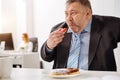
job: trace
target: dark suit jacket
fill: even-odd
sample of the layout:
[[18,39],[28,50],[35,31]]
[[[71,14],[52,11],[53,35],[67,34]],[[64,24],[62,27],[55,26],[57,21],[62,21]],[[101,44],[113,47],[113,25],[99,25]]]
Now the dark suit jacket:
[[[91,30],[90,37],[89,54],[88,60],[89,70],[94,70],[111,71],[116,71],[116,64],[113,49],[117,47],[117,44],[120,40],[120,19],[118,18],[107,16],[103,16],[93,15],[92,18]],[[55,48],[53,52],[47,53],[45,49],[46,49],[46,41],[43,45],[41,49],[41,56],[44,60],[49,62],[53,60],[54,60],[54,63],[53,68],[66,68],[67,63],[69,54],[71,39],[71,33],[66,33],[64,38],[62,42]],[[53,27],[52,31],[56,30],[57,29],[62,26],[63,27],[68,27],[66,23],[64,22],[59,24],[54,27]]]

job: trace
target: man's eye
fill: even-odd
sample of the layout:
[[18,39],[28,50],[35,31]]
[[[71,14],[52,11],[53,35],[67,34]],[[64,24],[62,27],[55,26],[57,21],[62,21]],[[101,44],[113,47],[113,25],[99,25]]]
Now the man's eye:
[[76,13],[77,12],[72,12],[71,15],[75,15]]
[[66,16],[69,14],[65,13]]
[[67,16],[69,14],[65,12],[65,16]]

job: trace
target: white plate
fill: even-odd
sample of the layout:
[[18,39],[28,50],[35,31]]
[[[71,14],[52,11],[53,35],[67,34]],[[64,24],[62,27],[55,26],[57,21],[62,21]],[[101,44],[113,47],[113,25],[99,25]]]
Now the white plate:
[[81,75],[80,74],[80,72],[74,73],[76,74],[71,74],[59,75],[52,75],[53,72],[59,71],[63,71],[63,72],[67,70],[65,69],[54,69],[50,72],[49,76],[53,78],[69,78],[77,76]]

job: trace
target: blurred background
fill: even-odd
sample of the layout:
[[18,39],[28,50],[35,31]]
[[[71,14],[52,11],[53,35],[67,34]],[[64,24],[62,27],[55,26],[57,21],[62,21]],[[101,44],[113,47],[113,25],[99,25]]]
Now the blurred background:
[[[30,0],[0,0],[0,33],[12,33],[13,37],[14,46],[16,49],[18,45],[21,40],[21,34],[24,32],[28,33],[29,37],[37,37],[38,39],[38,44],[39,42],[38,48],[39,46],[38,52],[40,52],[41,45],[43,44],[43,43],[47,38],[51,29],[51,27],[60,22],[64,21],[65,19],[64,20],[65,14],[64,16],[65,2],[66,0]],[[114,16],[119,17],[120,17],[120,0],[90,0],[92,6],[93,12],[93,14],[106,15]],[[120,47],[116,48],[118,49],[115,49],[116,60],[118,64],[119,65],[120,65],[120,63],[118,63],[118,57],[120,57]],[[51,68],[51,65],[50,67],[46,66],[49,65],[48,63],[44,62],[45,63],[44,66],[46,68]],[[118,46],[120,45],[119,43]]]

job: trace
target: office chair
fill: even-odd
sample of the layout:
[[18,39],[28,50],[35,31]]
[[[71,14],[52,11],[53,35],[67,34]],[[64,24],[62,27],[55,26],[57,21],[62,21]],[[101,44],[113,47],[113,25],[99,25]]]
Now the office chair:
[[33,48],[32,52],[38,52],[38,38],[36,37],[32,37],[28,39],[33,43]]

